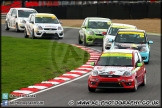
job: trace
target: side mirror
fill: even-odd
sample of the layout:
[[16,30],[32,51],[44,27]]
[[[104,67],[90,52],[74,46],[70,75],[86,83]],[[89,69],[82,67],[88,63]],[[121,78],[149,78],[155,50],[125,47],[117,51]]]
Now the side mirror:
[[153,44],[153,41],[148,41],[149,44]]
[[34,22],[32,20],[30,23],[34,24]]
[[16,14],[15,16],[14,14],[13,17],[17,18]]
[[106,32],[102,32],[103,35],[106,35],[108,33]]
[[59,23],[62,24],[61,20]]
[[141,67],[142,65],[142,63],[137,63],[137,67]]
[[114,41],[111,37],[109,40],[109,42],[113,42]]
[[95,65],[95,62],[91,62],[90,65],[93,66]]
[[81,26],[81,28],[86,28],[86,26]]

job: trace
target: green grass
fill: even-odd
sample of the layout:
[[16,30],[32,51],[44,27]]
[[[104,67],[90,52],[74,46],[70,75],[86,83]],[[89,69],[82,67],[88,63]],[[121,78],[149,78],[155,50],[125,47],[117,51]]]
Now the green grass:
[[39,82],[48,80],[67,72],[80,66],[85,63],[88,59],[89,58],[89,54],[85,51],[81,50],[80,48],[74,47],[70,45],[62,43],[59,43],[55,41],[36,39],[35,40],[29,39],[17,38],[2,36],[2,42],[1,40],[2,46],[1,54],[2,72],[1,83],[2,89],[1,93],[9,93],[13,91],[14,90],[18,90],[23,87],[27,87],[34,84]]

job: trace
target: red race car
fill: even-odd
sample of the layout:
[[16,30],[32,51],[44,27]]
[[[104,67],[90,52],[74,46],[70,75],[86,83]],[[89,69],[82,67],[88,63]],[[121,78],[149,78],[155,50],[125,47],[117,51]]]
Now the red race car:
[[95,62],[92,62],[91,65],[95,67],[93,69],[89,76],[88,81],[88,90],[91,92],[95,92],[96,89],[111,88],[120,88],[129,89],[133,91],[137,91],[138,86],[141,85],[145,86],[146,84],[146,69],[144,63],[140,54],[138,50],[126,49],[115,49],[111,50],[108,50],[103,52],[95,64]]

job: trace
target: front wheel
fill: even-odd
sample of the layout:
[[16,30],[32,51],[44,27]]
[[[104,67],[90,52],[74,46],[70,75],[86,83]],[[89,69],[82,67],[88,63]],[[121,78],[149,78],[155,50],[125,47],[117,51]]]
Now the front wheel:
[[80,34],[78,37],[78,43],[81,44],[83,43],[80,38]]
[[24,37],[27,38],[30,36],[28,34],[27,36],[27,31],[28,30],[24,29]]
[[32,39],[35,39],[36,38],[34,33],[34,29],[32,32]]
[[84,47],[85,46],[89,45],[86,43],[86,36],[84,36],[83,43]]
[[95,92],[96,89],[92,88],[91,89],[88,85],[88,90],[91,92]]
[[5,30],[7,30],[8,32],[9,29],[7,21],[5,23]]
[[20,31],[18,27],[18,24],[16,22],[16,32],[19,32]]
[[146,74],[145,72],[143,79],[143,83],[140,85],[145,86],[146,84]]
[[59,37],[59,39],[63,39],[63,37]]
[[145,64],[149,64],[150,56],[150,52],[149,54],[147,63],[146,61]]
[[134,87],[132,91],[135,92],[137,91],[138,87],[137,77],[136,79],[135,77],[134,83]]

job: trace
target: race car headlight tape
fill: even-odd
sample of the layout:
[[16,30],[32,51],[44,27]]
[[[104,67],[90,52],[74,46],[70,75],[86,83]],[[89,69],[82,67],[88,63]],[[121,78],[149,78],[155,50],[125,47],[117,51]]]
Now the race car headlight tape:
[[131,72],[127,71],[125,71],[123,75],[123,77],[129,77],[133,74]]
[[92,70],[91,73],[92,76],[98,76],[98,71],[96,70]]
[[90,35],[94,35],[94,32],[92,31],[88,31],[87,34]]
[[146,47],[142,47],[140,51],[141,52],[147,52],[147,51]]

